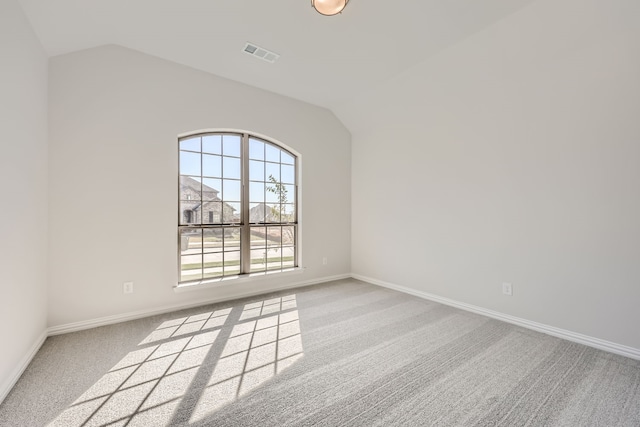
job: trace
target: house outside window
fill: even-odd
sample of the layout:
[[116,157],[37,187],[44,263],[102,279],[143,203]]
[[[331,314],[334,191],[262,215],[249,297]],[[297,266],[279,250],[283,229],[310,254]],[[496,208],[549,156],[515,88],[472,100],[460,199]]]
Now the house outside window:
[[178,226],[180,283],[223,277],[265,272],[282,271],[298,266],[297,180],[297,157],[277,143],[246,133],[220,133],[214,132],[190,135],[179,139],[179,222]]

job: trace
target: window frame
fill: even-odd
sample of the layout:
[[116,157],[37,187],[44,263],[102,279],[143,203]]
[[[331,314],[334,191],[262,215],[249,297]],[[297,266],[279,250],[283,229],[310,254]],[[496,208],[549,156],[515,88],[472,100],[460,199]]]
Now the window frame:
[[[268,274],[281,273],[299,269],[300,259],[300,173],[300,155],[283,144],[273,139],[253,132],[233,130],[209,130],[180,134],[177,139],[178,151],[178,180],[177,199],[178,205],[177,240],[178,287],[224,280],[232,278],[246,278]],[[192,177],[196,175],[181,174],[181,151],[194,152],[196,151],[181,148],[181,142],[196,137],[202,138],[209,135],[230,136],[240,136],[240,181],[241,193],[239,222],[225,222],[223,211],[219,212],[222,220],[218,223],[205,223],[204,208],[200,215],[200,223],[184,223],[181,191],[182,177]],[[249,165],[251,160],[249,149],[251,140],[260,141],[268,146],[272,146],[293,157],[294,183],[285,185],[293,185],[293,201],[288,203],[293,205],[293,220],[283,221],[282,216],[277,223],[265,216],[262,221],[250,222],[251,205],[259,202],[252,202],[250,198],[250,184],[257,181],[250,181]],[[226,275],[224,265],[221,275],[205,277],[205,255],[209,253],[204,250],[204,230],[220,229],[225,236],[225,230],[240,229],[240,253],[239,272]],[[251,231],[252,227],[280,227],[281,232],[280,254],[286,248],[293,248],[293,265],[284,266],[284,261],[280,261],[280,268],[270,268],[266,257],[264,270],[251,271],[252,263],[252,255]],[[202,245],[199,254],[201,258],[200,278],[183,280],[182,259],[182,234],[183,230],[201,230],[201,239]],[[292,246],[284,244],[282,237],[284,227],[292,227],[293,231]],[[200,138],[200,148],[201,164],[200,175],[201,185],[206,177],[202,168],[202,156],[209,153],[203,150],[203,142]],[[292,166],[288,163],[283,163],[282,155],[279,162],[274,164]],[[265,251],[269,249],[268,239],[265,234]],[[262,203],[267,210],[270,202],[265,199]],[[204,198],[201,187],[200,202],[204,205]],[[265,158],[261,160],[265,165],[272,162]],[[226,202],[221,197],[222,210]],[[224,151],[220,151],[221,160],[224,158]],[[284,205],[279,202],[281,213]],[[222,172],[220,180],[226,179]],[[265,175],[265,190],[268,183]],[[281,176],[278,183],[283,185]],[[226,253],[224,247],[220,253]]]

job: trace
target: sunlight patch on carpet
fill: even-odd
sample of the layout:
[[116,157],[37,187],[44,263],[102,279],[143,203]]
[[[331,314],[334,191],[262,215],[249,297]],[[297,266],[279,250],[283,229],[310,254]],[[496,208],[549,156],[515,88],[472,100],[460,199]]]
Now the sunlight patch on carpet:
[[[201,420],[220,408],[255,390],[303,357],[303,348],[295,294],[239,306],[205,312],[162,322],[141,341],[138,348],[127,354],[53,421],[48,426],[95,426],[114,425],[167,426],[172,424],[179,410],[187,410],[191,422]],[[183,401],[188,396],[193,402]]]

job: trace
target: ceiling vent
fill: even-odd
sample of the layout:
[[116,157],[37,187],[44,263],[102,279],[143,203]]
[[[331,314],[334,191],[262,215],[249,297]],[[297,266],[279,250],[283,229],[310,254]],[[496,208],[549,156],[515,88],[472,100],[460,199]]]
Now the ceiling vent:
[[246,53],[250,55],[271,63],[273,63],[281,56],[273,52],[268,50],[251,43],[247,42],[243,50]]

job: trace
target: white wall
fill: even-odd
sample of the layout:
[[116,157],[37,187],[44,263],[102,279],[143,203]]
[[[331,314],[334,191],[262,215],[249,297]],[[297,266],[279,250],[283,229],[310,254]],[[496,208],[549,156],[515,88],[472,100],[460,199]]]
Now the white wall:
[[[640,349],[640,142],[640,7],[637,0],[542,0],[396,77],[335,112],[352,132],[352,271],[357,274]],[[501,282],[513,283],[514,297],[501,295]]]
[[0,4],[0,191],[2,197],[2,208],[0,212],[0,311],[0,402],[19,373],[26,358],[43,337],[46,328],[47,268],[47,231],[48,227],[47,200],[47,58],[17,2],[13,0],[2,0]]
[[[350,135],[332,113],[326,110],[116,46],[105,46],[52,58],[50,62],[50,222],[51,228],[49,325],[54,326],[119,314],[193,303],[214,298],[225,298],[299,282],[350,273]],[[300,152],[302,161],[302,266],[306,267],[304,274],[274,277],[268,281],[234,284],[214,289],[176,294],[172,288],[177,282],[177,134],[211,128],[244,129],[272,137]],[[123,295],[123,281],[134,281],[135,293]],[[329,256],[328,266],[322,266],[322,258]],[[269,65],[258,61],[257,68]]]

